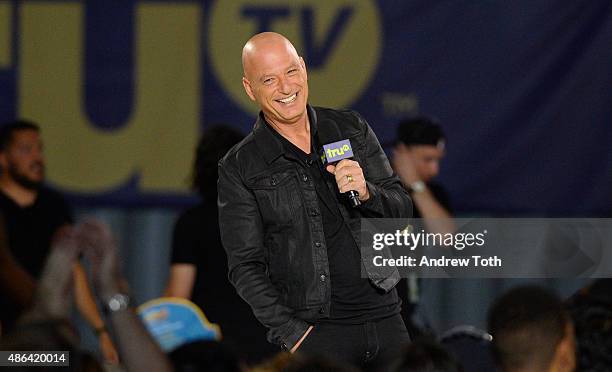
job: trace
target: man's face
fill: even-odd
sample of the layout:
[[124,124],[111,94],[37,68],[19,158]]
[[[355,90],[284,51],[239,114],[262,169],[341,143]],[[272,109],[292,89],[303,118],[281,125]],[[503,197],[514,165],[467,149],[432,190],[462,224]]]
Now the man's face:
[[262,50],[257,52],[250,56],[243,80],[243,85],[249,97],[259,105],[262,110],[267,121],[274,125],[293,124],[306,117],[306,107],[308,95],[307,73],[303,59],[297,56],[295,50],[284,43],[278,43],[273,45],[268,45]]
[[439,164],[444,155],[444,150],[443,146],[423,145],[412,145],[408,147],[411,154],[418,177],[426,183],[439,174]]
[[0,164],[4,173],[22,186],[31,189],[38,187],[44,181],[45,173],[45,169],[42,144],[38,131],[26,129],[13,132],[11,141],[6,148],[0,155]]

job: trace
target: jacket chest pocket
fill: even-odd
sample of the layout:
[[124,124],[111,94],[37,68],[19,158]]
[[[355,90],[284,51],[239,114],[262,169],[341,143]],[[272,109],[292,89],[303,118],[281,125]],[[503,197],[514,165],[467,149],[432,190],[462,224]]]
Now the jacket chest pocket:
[[301,212],[302,204],[296,169],[290,168],[283,168],[285,169],[274,170],[263,175],[254,177],[247,182],[248,186],[252,189],[255,195],[263,221],[266,226],[275,226],[292,225]]

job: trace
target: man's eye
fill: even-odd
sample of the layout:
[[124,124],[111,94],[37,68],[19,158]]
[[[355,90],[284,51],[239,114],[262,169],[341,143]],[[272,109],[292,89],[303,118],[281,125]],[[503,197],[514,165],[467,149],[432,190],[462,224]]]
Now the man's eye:
[[287,72],[289,75],[292,75],[296,73],[297,71],[297,69],[292,69]]
[[266,85],[268,85],[272,84],[273,80],[273,78],[268,78],[266,79],[262,82]]

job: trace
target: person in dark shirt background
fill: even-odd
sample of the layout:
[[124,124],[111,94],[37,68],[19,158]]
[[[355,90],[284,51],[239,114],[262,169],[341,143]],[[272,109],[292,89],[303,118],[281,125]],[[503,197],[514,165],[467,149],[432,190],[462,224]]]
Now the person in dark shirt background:
[[[3,219],[2,224],[3,229],[0,258],[0,321],[3,333],[7,333],[13,328],[20,313],[31,304],[32,297],[55,235],[63,228],[73,223],[72,213],[62,195],[44,186],[45,176],[45,162],[39,126],[27,121],[17,121],[0,126],[0,213]],[[97,334],[100,348],[104,357],[109,362],[118,363],[117,353],[102,320],[88,284],[82,264],[78,263],[73,268],[75,301],[80,312]]]
[[444,188],[433,180],[439,173],[440,163],[445,154],[446,138],[441,128],[434,120],[424,117],[412,118],[401,122],[398,127],[397,141],[393,153],[393,167],[404,185],[410,193],[414,204],[414,218],[427,218],[434,219],[451,217],[451,210],[449,197]]
[[170,274],[165,295],[189,299],[199,306],[210,321],[220,326],[224,342],[239,352],[250,362],[258,361],[275,352],[275,348],[266,342],[266,329],[257,321],[248,305],[240,298],[227,278],[227,258],[220,240],[217,203],[217,163],[230,148],[244,137],[240,132],[228,126],[213,126],[204,132],[197,147],[193,173],[193,187],[201,198],[201,202],[180,215],[175,225],[173,235]]
[[[433,180],[439,173],[440,163],[445,154],[446,139],[441,127],[434,120],[427,117],[416,117],[400,122],[397,129],[397,138],[393,151],[392,165],[396,173],[400,178],[404,186],[409,192],[414,204],[413,218],[424,218],[424,224],[428,231],[439,233],[453,232],[452,214],[449,197],[444,188]],[[398,292],[403,301],[402,315],[412,339],[416,339],[422,336],[423,329],[415,323],[415,315],[420,296],[418,283],[416,278],[410,277],[400,281],[397,286]]]

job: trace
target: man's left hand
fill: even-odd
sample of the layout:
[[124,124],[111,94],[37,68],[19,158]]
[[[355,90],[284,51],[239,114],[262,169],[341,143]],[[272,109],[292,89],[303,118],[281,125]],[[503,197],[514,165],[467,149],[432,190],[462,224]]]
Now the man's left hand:
[[326,170],[334,175],[340,192],[343,193],[353,190],[359,192],[359,200],[363,202],[369,199],[370,196],[362,169],[358,162],[349,159],[345,159],[334,165],[327,165]]

